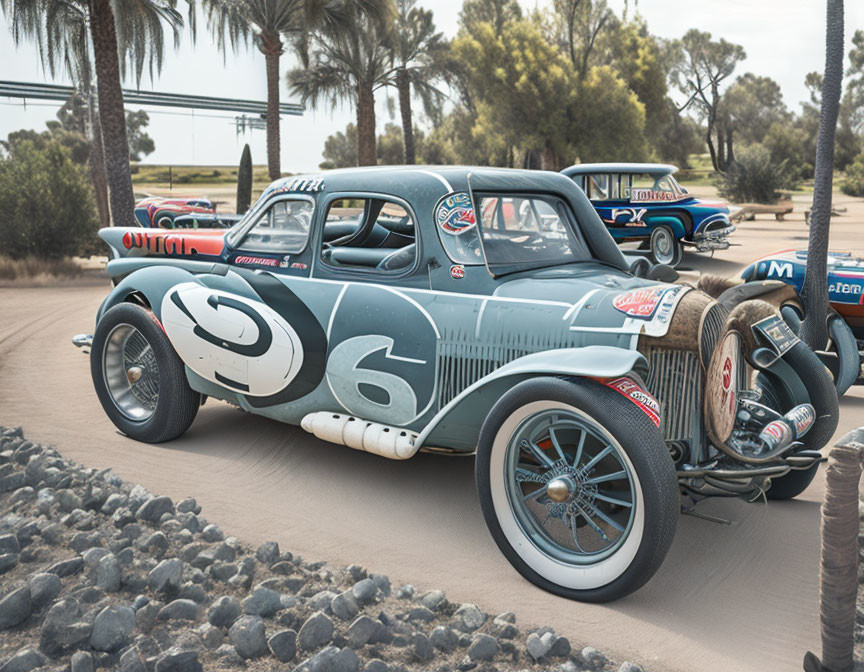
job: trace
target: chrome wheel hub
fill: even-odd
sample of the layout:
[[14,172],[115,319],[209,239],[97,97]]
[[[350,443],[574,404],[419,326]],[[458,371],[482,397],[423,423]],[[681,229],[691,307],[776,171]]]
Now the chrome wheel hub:
[[626,538],[633,523],[636,499],[630,469],[616,441],[601,427],[574,413],[558,410],[541,412],[524,420],[511,438],[506,467],[509,500],[520,525],[535,545],[549,555],[566,562],[584,564],[598,561],[614,553]]
[[119,324],[108,334],[103,354],[103,375],[109,395],[119,411],[130,420],[140,422],[149,419],[155,410],[159,394],[159,373],[155,355],[151,346],[141,332],[129,324]]

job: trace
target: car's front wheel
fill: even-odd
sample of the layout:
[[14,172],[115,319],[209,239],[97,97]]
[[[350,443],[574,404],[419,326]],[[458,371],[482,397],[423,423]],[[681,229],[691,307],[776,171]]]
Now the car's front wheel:
[[673,231],[669,226],[663,225],[656,228],[651,234],[649,242],[649,246],[651,257],[654,263],[667,265],[676,268],[681,261],[683,256],[683,245],[677,240]]
[[123,303],[110,308],[97,323],[91,349],[91,373],[97,395],[107,415],[118,429],[132,438],[149,443],[158,443],[176,438],[186,431],[194,419],[201,402],[201,396],[189,387],[182,363],[154,315],[143,307],[130,303]]
[[674,465],[658,429],[640,407],[623,394],[595,380],[540,378],[520,383],[503,396],[491,410],[481,430],[476,461],[476,480],[484,517],[492,535],[504,555],[523,576],[543,589],[569,598],[598,602],[620,598],[640,588],[658,570],[673,540],[680,506],[679,491]]

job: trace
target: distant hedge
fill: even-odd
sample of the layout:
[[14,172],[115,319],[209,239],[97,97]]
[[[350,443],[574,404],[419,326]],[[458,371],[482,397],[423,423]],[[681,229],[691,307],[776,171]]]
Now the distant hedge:
[[864,197],[864,153],[860,153],[855,159],[847,168],[845,179],[841,183],[841,189],[843,193],[851,196]]
[[93,248],[98,228],[98,221],[86,165],[73,163],[69,150],[56,140],[42,137],[6,143],[6,151],[0,155],[0,253],[14,259],[29,257],[53,259],[80,254]]

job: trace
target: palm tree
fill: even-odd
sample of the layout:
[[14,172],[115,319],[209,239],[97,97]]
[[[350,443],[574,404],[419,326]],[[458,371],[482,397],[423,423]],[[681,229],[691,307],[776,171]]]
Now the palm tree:
[[[11,17],[13,40],[29,39],[37,44],[43,63],[53,75],[56,68],[62,65],[81,89],[86,88],[89,96],[94,72],[98,89],[98,121],[94,116],[93,129],[101,128],[101,143],[109,192],[111,216],[115,225],[135,226],[134,205],[122,89],[122,74],[128,61],[139,82],[146,64],[152,76],[154,66],[160,69],[164,53],[164,22],[173,29],[176,44],[183,19],[174,8],[174,0],[0,0],[4,13]],[[94,144],[97,160],[101,149],[97,140]]]
[[833,170],[836,127],[839,113],[843,74],[844,0],[827,0],[826,63],[822,86],[822,95],[815,168],[814,191],[810,220],[810,227],[805,281],[802,293],[806,315],[801,327],[800,337],[813,349],[823,350],[828,340],[826,321],[828,301],[827,263],[833,182]]
[[394,62],[391,84],[397,89],[401,116],[405,164],[416,163],[416,152],[411,104],[413,87],[415,93],[419,95],[426,114],[431,116],[438,113],[445,95],[432,84],[436,81],[449,79],[443,61],[447,46],[442,34],[436,31],[431,11],[416,7],[416,0],[396,0],[396,13],[391,40],[392,57]]
[[384,20],[393,8],[389,2],[375,3],[369,2],[365,8],[361,2],[345,3],[339,21],[331,21],[314,32],[312,39],[312,52],[306,67],[297,68],[288,73],[288,83],[294,93],[302,97],[303,102],[317,106],[322,100],[333,106],[346,99],[354,102],[356,109],[359,165],[373,165],[377,163],[376,152],[375,92],[389,83],[391,56],[388,48],[389,32],[389,21]]

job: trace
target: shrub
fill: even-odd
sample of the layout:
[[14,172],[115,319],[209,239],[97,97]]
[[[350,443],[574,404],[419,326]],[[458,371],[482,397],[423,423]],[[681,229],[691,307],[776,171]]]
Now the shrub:
[[69,150],[52,138],[40,143],[27,139],[10,145],[7,156],[0,158],[0,252],[14,259],[32,257],[54,259],[73,255],[92,248],[99,226],[86,167],[73,163]]
[[847,168],[846,177],[841,183],[841,190],[843,193],[851,196],[864,197],[864,151],[855,158],[855,159]]
[[720,175],[717,179],[718,190],[721,196],[737,203],[751,202],[769,204],[777,202],[780,196],[779,189],[794,187],[794,178],[789,175],[786,162],[775,163],[772,159],[770,151],[762,145],[752,145],[739,151],[734,161],[725,173]]

